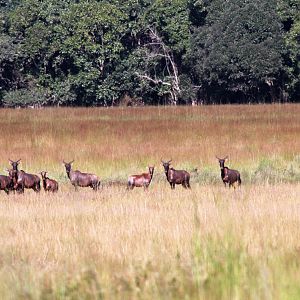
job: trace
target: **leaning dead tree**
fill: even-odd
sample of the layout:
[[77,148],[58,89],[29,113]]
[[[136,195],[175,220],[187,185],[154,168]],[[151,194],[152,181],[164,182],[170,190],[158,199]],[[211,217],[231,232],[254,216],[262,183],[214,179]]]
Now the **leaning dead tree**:
[[178,74],[178,70],[173,54],[171,50],[164,42],[155,29],[148,27],[146,31],[148,42],[143,45],[143,47],[146,51],[147,55],[145,57],[146,65],[153,65],[153,61],[158,60],[162,64],[161,68],[163,69],[163,78],[157,76],[156,71],[150,68],[146,68],[143,73],[137,71],[136,74],[140,79],[148,81],[156,85],[161,85],[165,87],[165,93],[170,95],[171,100],[171,104],[176,105],[178,101],[178,98],[181,93],[180,87],[180,83]]

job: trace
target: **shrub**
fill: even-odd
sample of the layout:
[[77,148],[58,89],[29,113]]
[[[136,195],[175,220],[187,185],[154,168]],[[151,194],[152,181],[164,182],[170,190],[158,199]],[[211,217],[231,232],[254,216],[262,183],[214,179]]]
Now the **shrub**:
[[27,107],[32,106],[36,107],[44,105],[47,103],[47,94],[45,90],[41,89],[34,89],[30,90],[26,89],[21,89],[12,91],[5,93],[2,101],[4,106],[9,107]]

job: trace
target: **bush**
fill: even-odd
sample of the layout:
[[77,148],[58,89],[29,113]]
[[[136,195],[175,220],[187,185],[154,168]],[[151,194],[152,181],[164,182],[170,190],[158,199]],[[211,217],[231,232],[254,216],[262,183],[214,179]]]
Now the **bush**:
[[283,182],[287,183],[288,182],[296,182],[300,181],[300,169],[299,165],[300,161],[300,156],[295,156],[293,160],[289,162],[282,161],[277,159],[276,160],[264,159],[260,161],[258,166],[252,174],[248,174],[249,182],[254,183],[269,183],[273,184]]
[[38,107],[46,104],[47,102],[47,95],[45,90],[41,89],[35,89],[31,90],[25,89],[21,89],[17,90],[11,91],[4,94],[2,102],[4,106],[9,107],[27,107],[31,106]]

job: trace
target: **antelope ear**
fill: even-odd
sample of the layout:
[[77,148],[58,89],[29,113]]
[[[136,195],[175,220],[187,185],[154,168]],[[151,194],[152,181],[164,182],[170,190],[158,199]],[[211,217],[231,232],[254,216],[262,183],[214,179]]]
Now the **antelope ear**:
[[224,159],[226,161],[229,159],[227,155]]

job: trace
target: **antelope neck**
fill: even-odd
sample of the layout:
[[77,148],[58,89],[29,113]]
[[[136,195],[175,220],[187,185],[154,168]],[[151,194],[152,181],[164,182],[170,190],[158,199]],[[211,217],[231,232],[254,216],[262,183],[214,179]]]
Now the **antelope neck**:
[[168,167],[167,171],[166,169],[165,172],[166,176],[168,181],[169,181],[169,172],[170,168]]
[[150,176],[150,181],[151,181],[153,176],[154,170],[153,172],[149,172]]
[[66,171],[68,177],[70,180],[70,175],[71,169],[70,171]]
[[222,179],[225,175],[225,168],[228,169],[228,167],[223,167],[222,166],[221,171]]

